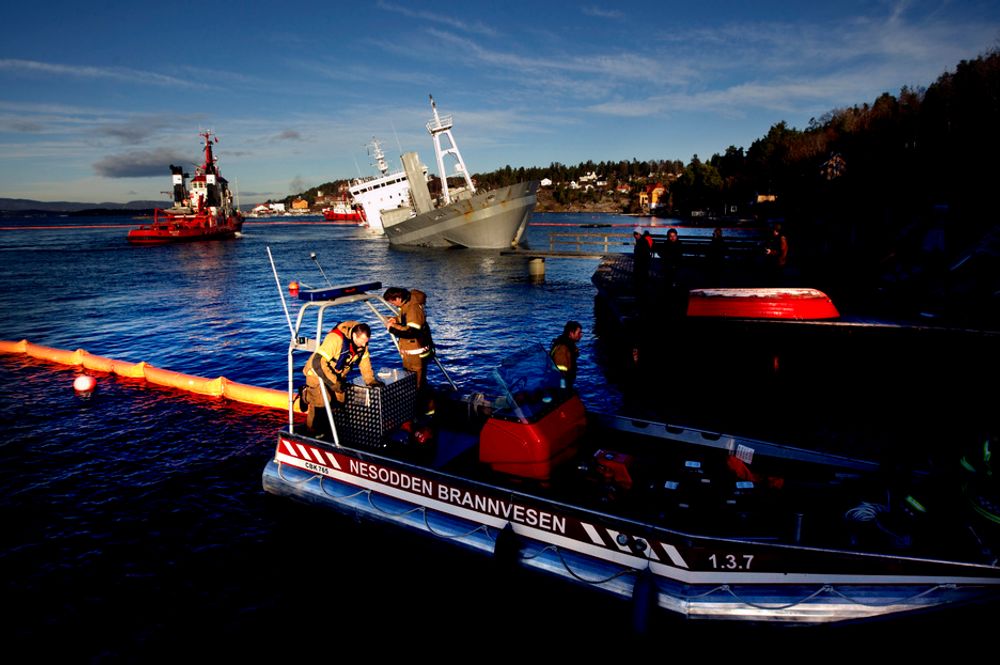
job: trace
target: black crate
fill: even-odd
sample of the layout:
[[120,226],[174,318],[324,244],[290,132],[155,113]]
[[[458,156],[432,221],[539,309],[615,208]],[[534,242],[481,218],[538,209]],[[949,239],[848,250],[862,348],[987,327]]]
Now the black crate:
[[380,448],[386,446],[386,435],[414,417],[416,401],[416,374],[405,370],[394,370],[390,372],[379,371],[379,376],[386,384],[381,387],[370,387],[353,383],[347,387],[344,408],[335,410],[334,418],[341,444],[357,447]]

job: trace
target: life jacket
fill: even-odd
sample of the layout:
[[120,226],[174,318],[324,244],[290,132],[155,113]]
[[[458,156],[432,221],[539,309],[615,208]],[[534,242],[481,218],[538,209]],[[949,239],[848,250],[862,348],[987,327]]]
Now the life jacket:
[[343,375],[359,362],[368,347],[357,347],[354,343],[350,335],[346,335],[338,326],[330,332],[341,338],[341,350],[336,359],[328,358],[332,365],[334,372],[339,375]]
[[358,347],[353,343],[351,333],[358,322],[352,321],[346,321],[338,324],[329,334],[340,338],[340,350],[336,357],[325,349],[323,344],[320,344],[316,351],[307,363],[304,371],[307,375],[320,373],[320,364],[325,362],[330,371],[343,379],[347,376],[351,368],[358,365],[367,351],[367,347]]
[[[558,369],[572,380],[575,379],[577,360],[579,354],[579,350],[575,342],[564,335],[562,335],[554,339],[550,351],[550,356]],[[562,365],[557,358],[557,352],[560,347],[564,347],[569,351],[570,357],[570,365]]]

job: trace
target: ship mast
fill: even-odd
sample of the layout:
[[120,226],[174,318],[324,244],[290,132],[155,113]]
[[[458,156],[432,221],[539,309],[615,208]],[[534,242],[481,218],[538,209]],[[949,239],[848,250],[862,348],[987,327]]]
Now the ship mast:
[[388,173],[389,169],[387,162],[385,160],[384,153],[378,140],[373,136],[372,145],[372,153],[375,159],[375,164],[381,175],[384,176]]
[[[452,134],[453,119],[451,115],[440,117],[432,96],[429,95],[434,117],[426,125],[428,130],[432,137],[436,155],[436,159],[441,180],[443,204],[447,205],[451,203],[447,181],[448,176],[444,166],[444,156],[449,154],[454,156],[457,162],[455,166],[456,173],[464,177],[468,189],[472,194],[476,191],[463,159]],[[442,150],[441,135],[447,135],[449,147]]]
[[212,151],[212,136],[210,131],[207,130],[199,135],[205,139],[205,144],[204,148],[205,152],[205,161],[203,167],[205,174],[219,175],[215,165],[216,161]]

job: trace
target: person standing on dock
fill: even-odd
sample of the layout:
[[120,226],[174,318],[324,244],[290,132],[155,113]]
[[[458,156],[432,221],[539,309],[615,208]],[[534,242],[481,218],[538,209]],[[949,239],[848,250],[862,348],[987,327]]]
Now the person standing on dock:
[[773,278],[780,281],[784,273],[784,269],[787,264],[789,248],[787,237],[783,234],[781,224],[775,223],[771,230],[771,237],[768,241],[765,248],[765,255],[772,273]]
[[726,251],[722,228],[717,226],[713,232],[711,239],[706,252],[706,257],[708,265],[708,273],[709,283],[713,286],[717,287],[722,286]]
[[[354,321],[344,321],[336,325],[307,361],[303,371],[306,377],[305,397],[308,403],[307,426],[313,431],[326,429],[328,424],[324,413],[325,405],[320,382],[326,386],[331,409],[345,403],[348,375],[353,367],[358,367],[367,386],[382,385],[374,376],[368,350],[368,346],[371,330],[367,324]],[[321,419],[316,423],[317,411]]]
[[678,273],[679,268],[683,252],[683,248],[676,229],[670,228],[667,233],[666,240],[659,248],[658,252],[663,261],[663,277],[667,287],[672,289],[676,286]]
[[578,343],[582,337],[582,327],[579,322],[572,320],[566,323],[562,334],[554,340],[550,352],[550,356],[563,377],[564,388],[572,389],[577,372],[577,359],[579,355]]
[[640,234],[636,229],[633,233],[634,242],[633,257],[633,281],[636,287],[641,287],[645,286],[648,276],[651,259],[651,252],[650,245],[644,236]]

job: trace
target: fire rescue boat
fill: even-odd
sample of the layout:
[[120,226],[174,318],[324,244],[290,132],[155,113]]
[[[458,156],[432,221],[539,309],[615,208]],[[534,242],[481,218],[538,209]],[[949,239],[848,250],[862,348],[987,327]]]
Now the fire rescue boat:
[[560,375],[543,347],[529,347],[509,355],[492,373],[492,390],[458,397],[456,392],[438,392],[433,419],[418,418],[415,375],[398,368],[377,371],[385,386],[350,385],[344,407],[333,410],[327,434],[315,435],[299,423],[294,376],[327,327],[337,322],[327,310],[345,305],[366,308],[383,320],[395,310],[375,293],[379,283],[296,291],[302,304],[294,325],[289,319],[288,420],[262,476],[266,492],[428,534],[519,566],[539,570],[632,599],[636,607],[659,608],[691,617],[810,624],[870,618],[1000,599],[997,520],[985,517],[981,506],[998,504],[1000,484],[980,472],[970,501],[969,481],[933,468],[887,469],[876,461],[626,417],[588,413],[577,394],[562,387]]
[[170,165],[173,185],[173,206],[167,210],[155,209],[153,223],[129,231],[127,238],[131,244],[160,244],[204,240],[217,240],[234,238],[241,232],[244,219],[235,202],[227,181],[218,170],[211,145],[218,140],[207,131],[200,134],[204,141],[204,162],[196,171],[189,190],[186,185],[186,179],[190,177],[181,166]]

